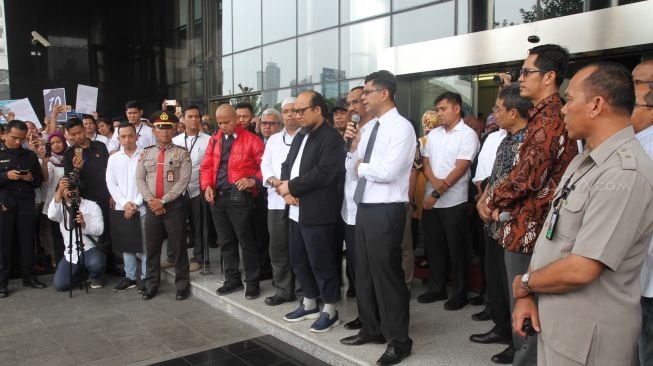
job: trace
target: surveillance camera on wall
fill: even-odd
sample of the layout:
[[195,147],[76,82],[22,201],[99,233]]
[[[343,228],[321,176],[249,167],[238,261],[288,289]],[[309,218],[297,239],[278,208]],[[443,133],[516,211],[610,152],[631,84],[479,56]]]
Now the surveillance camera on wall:
[[32,39],[32,44],[36,44],[38,43],[45,47],[49,47],[52,45],[51,44],[46,38],[41,35],[36,31],[32,31],[31,34],[33,38]]

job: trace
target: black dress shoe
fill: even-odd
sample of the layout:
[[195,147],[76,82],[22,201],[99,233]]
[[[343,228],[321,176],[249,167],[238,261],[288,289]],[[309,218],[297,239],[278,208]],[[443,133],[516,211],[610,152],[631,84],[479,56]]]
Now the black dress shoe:
[[0,288],[0,298],[5,298],[9,296],[9,292],[7,288]]
[[246,286],[245,295],[246,299],[251,300],[258,298],[260,295],[260,290],[258,285],[248,285]]
[[476,313],[471,316],[472,320],[479,321],[486,321],[491,319],[491,314],[487,308],[484,308],[482,312]]
[[457,297],[453,297],[446,302],[445,302],[444,306],[445,310],[457,310],[461,309],[468,304],[468,302],[467,298],[460,296],[455,296]]
[[381,366],[399,364],[402,360],[410,355],[410,351],[405,351],[395,346],[389,345],[383,355],[377,360],[376,365]]
[[503,344],[509,344],[511,341],[511,335],[509,334],[505,335],[497,333],[493,329],[486,333],[478,334],[474,334],[469,337],[470,341],[475,343],[486,344],[498,343]]
[[362,328],[362,324],[358,317],[357,318],[353,320],[344,324],[344,328],[350,330],[358,330]]
[[221,296],[229,294],[235,291],[240,290],[244,287],[242,283],[225,283],[224,285],[216,290],[216,293]]
[[274,295],[273,296],[267,297],[265,298],[264,303],[269,306],[276,306],[282,304],[286,302],[291,302],[296,300],[296,299],[293,295],[293,299],[287,299],[280,296]]
[[189,296],[190,292],[190,287],[185,288],[187,289],[181,290],[177,290],[176,295],[176,300],[184,300]]
[[369,343],[378,344],[382,344],[386,343],[385,338],[381,335],[377,337],[369,338],[364,338],[357,334],[352,336],[346,337],[340,340],[340,343],[351,346],[356,346],[365,344]]
[[25,287],[29,287],[39,289],[43,289],[47,287],[47,286],[36,279],[34,279],[27,281],[23,281],[23,286]]
[[156,296],[157,292],[157,289],[155,288],[148,288],[143,292],[142,297],[142,299],[145,300],[149,300]]
[[431,303],[436,301],[445,300],[447,299],[447,295],[446,291],[442,291],[438,292],[427,292],[422,294],[417,297],[417,301],[420,303]]
[[514,346],[510,346],[503,351],[491,357],[491,361],[498,364],[512,364],[514,359],[515,351],[516,350],[512,347]]
[[485,300],[485,296],[481,294],[481,295],[476,296],[469,299],[469,304],[474,305],[483,305]]

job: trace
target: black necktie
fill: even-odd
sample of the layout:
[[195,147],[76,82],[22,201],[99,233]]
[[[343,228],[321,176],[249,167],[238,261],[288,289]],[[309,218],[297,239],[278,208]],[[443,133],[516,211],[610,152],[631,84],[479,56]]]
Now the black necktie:
[[[363,163],[369,163],[374,146],[379,126],[379,123],[377,119],[374,126],[369,139],[364,156]],[[356,204],[359,204],[362,200],[366,185],[366,179],[362,177],[359,177],[356,188],[354,194],[353,199]]]

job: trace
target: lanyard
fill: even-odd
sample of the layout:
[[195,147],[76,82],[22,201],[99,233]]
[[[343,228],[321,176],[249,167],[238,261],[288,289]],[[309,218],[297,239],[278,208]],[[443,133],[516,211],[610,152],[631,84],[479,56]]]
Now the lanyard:
[[546,233],[546,239],[552,240],[556,227],[559,215],[560,208],[563,202],[575,188],[576,183],[584,177],[588,173],[594,168],[595,164],[594,163],[585,171],[575,180],[570,184],[571,180],[574,176],[576,172],[572,173],[572,174],[565,182],[562,189],[560,196],[555,199],[552,203],[553,212],[552,212],[550,221]]
[[194,140],[192,140],[190,149],[188,149],[187,140],[188,137],[186,133],[184,135],[184,142],[185,148],[190,152],[188,153],[192,153],[194,146],[196,143],[199,137],[199,133],[196,135]]

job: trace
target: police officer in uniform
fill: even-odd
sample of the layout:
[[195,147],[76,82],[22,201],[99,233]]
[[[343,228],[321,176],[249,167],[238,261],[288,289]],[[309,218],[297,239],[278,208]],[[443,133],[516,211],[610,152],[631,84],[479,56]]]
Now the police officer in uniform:
[[176,130],[177,117],[164,111],[158,111],[151,115],[149,120],[154,126],[154,132],[157,144],[145,148],[137,167],[136,177],[138,189],[147,205],[147,210],[145,220],[145,229],[147,260],[147,282],[146,289],[142,296],[143,300],[149,300],[156,295],[160,281],[160,260],[162,244],[167,232],[168,245],[174,252],[176,299],[183,300],[187,298],[190,289],[189,272],[189,264],[186,241],[185,208],[186,203],[183,194],[187,187],[191,176],[191,163],[190,156],[187,150],[171,143]]
[[12,249],[16,243],[20,251],[20,264],[23,286],[35,288],[45,288],[46,286],[35,278],[33,271],[35,228],[36,222],[35,189],[41,186],[42,180],[41,169],[36,153],[22,147],[27,134],[27,126],[23,121],[13,120],[6,125],[5,144],[0,146],[0,298],[8,297],[9,293],[7,287],[11,271],[12,255]]

